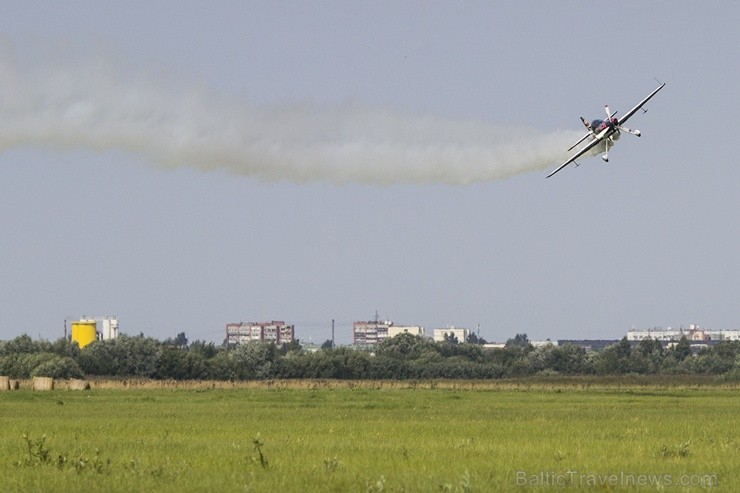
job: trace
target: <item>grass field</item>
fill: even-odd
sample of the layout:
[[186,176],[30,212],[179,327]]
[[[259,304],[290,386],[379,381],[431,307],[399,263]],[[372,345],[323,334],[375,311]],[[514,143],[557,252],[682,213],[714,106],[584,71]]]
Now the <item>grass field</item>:
[[186,386],[105,385],[99,382],[89,391],[17,391],[0,393],[2,431],[0,449],[0,491],[486,491],[517,491],[562,489],[616,491],[654,489],[657,480],[669,491],[740,491],[740,441],[738,423],[740,393],[736,386],[688,385],[560,385],[508,383],[496,386],[449,382],[404,385],[311,383],[246,385],[242,388],[209,388],[209,384]]

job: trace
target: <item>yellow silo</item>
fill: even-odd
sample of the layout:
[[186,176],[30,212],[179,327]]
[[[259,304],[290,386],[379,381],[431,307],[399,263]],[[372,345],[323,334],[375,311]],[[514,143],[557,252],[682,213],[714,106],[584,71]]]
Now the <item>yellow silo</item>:
[[96,340],[96,321],[86,321],[82,320],[72,322],[71,327],[71,340],[77,342],[80,348],[82,348]]

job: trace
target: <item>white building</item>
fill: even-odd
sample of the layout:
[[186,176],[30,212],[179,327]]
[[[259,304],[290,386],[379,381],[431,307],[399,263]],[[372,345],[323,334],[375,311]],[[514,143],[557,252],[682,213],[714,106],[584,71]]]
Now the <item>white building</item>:
[[550,345],[556,347],[558,346],[558,342],[557,340],[553,341],[548,339],[549,340],[534,340],[530,341],[530,343],[533,347],[537,348],[538,347],[542,347]]
[[503,349],[506,347],[506,343],[487,343],[482,345],[483,349]]
[[704,338],[699,340],[724,341],[736,341],[740,340],[740,330],[704,330],[703,333]]
[[446,328],[434,329],[434,333],[433,338],[434,342],[444,342],[446,338],[450,338],[453,334],[459,343],[463,343],[467,342],[470,331],[469,329],[461,328],[457,328],[453,325]]
[[669,327],[665,329],[660,328],[637,330],[632,329],[627,332],[626,336],[629,341],[639,341],[649,338],[660,341],[673,342],[679,341],[682,337],[686,337],[689,341],[711,341],[734,340],[740,340],[740,330],[711,330],[702,328],[695,324],[690,324],[688,331],[682,328],[676,329]]
[[684,333],[683,329],[675,330],[669,327],[665,329],[657,327],[652,329],[634,330],[634,329],[627,332],[626,336],[629,341],[640,341],[648,338],[661,341],[667,341],[680,340],[684,335],[688,337],[688,333]]
[[388,337],[394,337],[401,334],[407,333],[416,336],[424,337],[425,331],[424,327],[418,326],[398,326],[392,325],[388,327]]

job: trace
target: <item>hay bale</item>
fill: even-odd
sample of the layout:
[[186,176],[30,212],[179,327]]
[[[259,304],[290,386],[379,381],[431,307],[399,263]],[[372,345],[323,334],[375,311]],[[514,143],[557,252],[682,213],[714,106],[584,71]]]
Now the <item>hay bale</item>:
[[33,377],[33,381],[32,388],[34,390],[42,391],[53,390],[54,388],[54,379],[50,377]]
[[0,391],[9,390],[10,390],[10,381],[9,377],[5,376],[0,376]]
[[10,386],[10,390],[18,390],[20,387],[20,381],[18,380],[10,380],[9,383]]
[[90,385],[87,381],[79,379],[71,379],[69,383],[69,390],[88,390],[90,389]]

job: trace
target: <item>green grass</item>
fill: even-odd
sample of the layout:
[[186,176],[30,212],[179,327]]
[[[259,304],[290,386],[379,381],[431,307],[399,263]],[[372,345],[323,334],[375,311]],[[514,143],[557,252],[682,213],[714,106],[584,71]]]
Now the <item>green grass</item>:
[[[419,388],[320,388],[156,389],[33,392],[29,390],[0,393],[2,428],[0,448],[0,491],[518,491],[529,490],[522,481],[549,491],[553,481],[564,481],[570,489],[591,489],[590,483],[606,481],[605,491],[636,490],[640,475],[670,475],[671,481],[705,482],[705,488],[671,486],[670,491],[699,490],[740,491],[740,441],[737,424],[740,394],[734,387],[697,387],[565,388],[463,390]],[[706,488],[706,480],[719,483]]]

